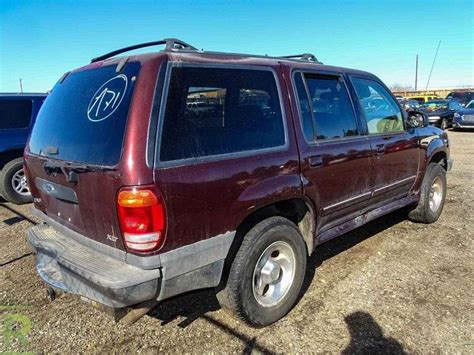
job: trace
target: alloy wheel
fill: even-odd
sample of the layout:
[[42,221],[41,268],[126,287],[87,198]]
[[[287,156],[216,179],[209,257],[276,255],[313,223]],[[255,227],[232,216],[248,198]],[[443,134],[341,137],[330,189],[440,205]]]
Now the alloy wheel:
[[266,248],[259,258],[255,267],[253,275],[253,293],[255,298],[259,304],[265,307],[271,307],[277,305],[286,295],[290,289],[293,283],[295,274],[296,258],[295,254],[292,248],[288,243],[281,241],[276,241]]
[[19,169],[12,177],[11,184],[14,191],[20,195],[25,196],[29,196],[30,194],[29,188],[27,183],[27,179],[23,169]]

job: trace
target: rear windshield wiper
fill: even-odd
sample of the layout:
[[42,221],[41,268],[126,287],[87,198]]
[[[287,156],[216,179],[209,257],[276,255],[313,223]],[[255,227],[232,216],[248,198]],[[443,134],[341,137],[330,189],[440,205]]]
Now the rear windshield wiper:
[[78,174],[80,173],[96,171],[114,171],[117,169],[107,166],[100,166],[84,164],[77,164],[65,162],[50,162],[48,161],[44,163],[44,170],[47,175],[57,174],[61,172],[66,176],[67,182],[78,182]]

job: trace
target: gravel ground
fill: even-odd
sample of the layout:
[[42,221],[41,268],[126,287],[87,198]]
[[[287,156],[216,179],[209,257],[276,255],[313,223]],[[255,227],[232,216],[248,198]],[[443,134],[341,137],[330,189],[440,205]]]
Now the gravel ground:
[[[90,352],[271,352],[365,353],[369,352],[400,353],[474,353],[473,230],[474,132],[450,132],[454,167],[448,176],[448,194],[444,211],[439,221],[431,225],[415,224],[407,220],[402,212],[393,213],[319,247],[311,258],[305,285],[306,291],[299,303],[287,317],[264,330],[250,328],[220,309],[211,291],[195,292],[163,302],[159,307],[130,327],[115,324],[109,316],[65,295],[50,303],[34,268],[34,258],[26,242],[26,229],[35,222],[27,211],[31,207],[0,203],[0,318],[3,335],[0,339],[0,351],[27,351],[52,353]],[[5,326],[18,313],[32,325],[26,341],[9,340],[10,331]]]

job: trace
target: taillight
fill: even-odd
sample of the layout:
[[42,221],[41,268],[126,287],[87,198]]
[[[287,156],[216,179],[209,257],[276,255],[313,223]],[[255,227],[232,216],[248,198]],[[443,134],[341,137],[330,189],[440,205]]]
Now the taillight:
[[144,252],[158,249],[163,245],[165,236],[166,221],[164,205],[161,199],[152,191],[148,189],[127,188],[120,191],[118,195],[118,212],[120,223],[122,233],[126,247],[131,250]]

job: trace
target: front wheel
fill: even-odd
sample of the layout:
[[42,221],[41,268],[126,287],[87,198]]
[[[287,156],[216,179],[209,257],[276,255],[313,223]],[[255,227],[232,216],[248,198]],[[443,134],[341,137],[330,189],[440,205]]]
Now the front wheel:
[[23,158],[17,158],[7,163],[0,172],[0,194],[8,201],[17,204],[31,203],[32,199],[23,168]]
[[255,225],[245,236],[230,269],[226,287],[216,295],[222,307],[229,309],[252,326],[264,326],[274,323],[288,313],[296,302],[302,287],[306,268],[307,252],[303,237],[295,224],[285,218],[279,217],[271,217]]
[[448,120],[445,118],[443,118],[441,122],[440,128],[443,130],[446,130],[448,127]]
[[441,165],[434,163],[430,163],[425,173],[421,188],[420,200],[415,208],[409,214],[409,218],[417,222],[428,223],[432,223],[437,221],[443,209],[446,195],[447,184],[446,175],[446,170]]

